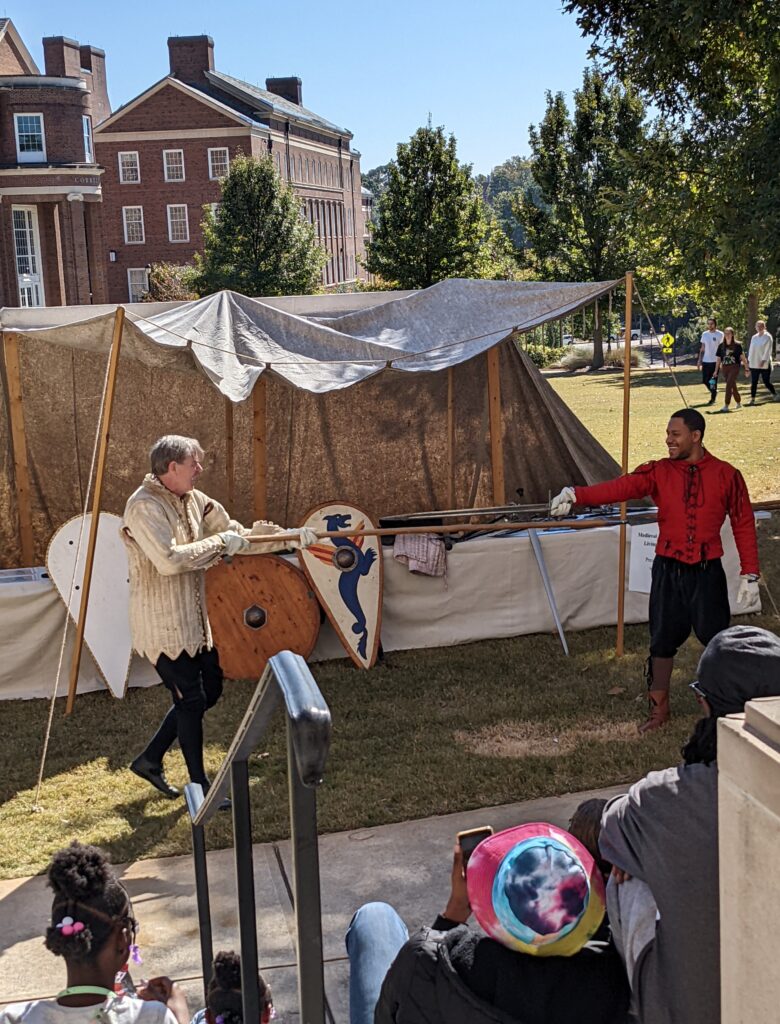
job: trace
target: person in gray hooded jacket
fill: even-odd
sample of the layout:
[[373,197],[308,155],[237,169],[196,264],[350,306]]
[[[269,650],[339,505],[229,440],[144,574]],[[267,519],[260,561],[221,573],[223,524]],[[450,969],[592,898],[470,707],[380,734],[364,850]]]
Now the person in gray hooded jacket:
[[753,698],[780,695],[780,638],[765,629],[741,625],[723,630],[710,641],[699,662],[697,680],[689,685],[706,712],[683,749],[684,765],[648,774],[623,796],[613,799],[604,810],[599,844],[602,855],[615,866],[607,890],[607,907],[615,939],[626,963],[633,992],[633,1002],[640,1024],[717,1024],[720,1020],[720,965],[717,796],[717,718],[743,711],[745,703]]

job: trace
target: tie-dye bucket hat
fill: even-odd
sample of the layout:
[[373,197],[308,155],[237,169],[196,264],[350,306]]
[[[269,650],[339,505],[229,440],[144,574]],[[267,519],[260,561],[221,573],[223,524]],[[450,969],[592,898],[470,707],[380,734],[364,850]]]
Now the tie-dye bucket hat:
[[605,914],[605,888],[602,875],[592,857],[581,843],[565,831],[544,823],[532,823],[501,831],[477,845],[469,861],[466,878],[470,905],[478,923],[487,934],[509,948],[539,956],[569,956],[578,952],[599,928]]

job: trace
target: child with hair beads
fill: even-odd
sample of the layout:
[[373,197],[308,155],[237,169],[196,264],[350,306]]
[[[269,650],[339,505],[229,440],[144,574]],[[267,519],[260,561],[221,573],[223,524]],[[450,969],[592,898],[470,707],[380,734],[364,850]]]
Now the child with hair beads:
[[140,988],[134,997],[115,988],[117,974],[125,970],[130,957],[140,962],[135,941],[138,927],[127,891],[114,876],[106,859],[99,849],[74,842],[54,855],[48,869],[48,883],[54,892],[51,919],[45,938],[45,945],[53,954],[64,958],[67,970],[67,987],[54,998],[11,1004],[0,1012],[0,1024],[84,1024],[95,1021],[105,1024],[187,1024],[189,1015],[184,994],[168,977],[155,978]]
[[[212,978],[207,991],[207,1005],[195,1015],[191,1024],[243,1024],[243,1016],[240,956],[234,952],[221,951],[217,953],[213,965]],[[271,991],[261,975],[258,975],[261,1014],[259,1024],[266,1024],[277,1015],[273,1006]]]

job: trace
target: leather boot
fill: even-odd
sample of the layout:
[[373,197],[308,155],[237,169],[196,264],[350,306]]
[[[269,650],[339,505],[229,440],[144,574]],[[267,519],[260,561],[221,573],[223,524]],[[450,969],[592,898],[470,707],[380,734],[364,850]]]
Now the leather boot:
[[651,690],[648,692],[649,712],[647,720],[637,728],[640,735],[657,730],[667,724],[670,718],[669,690]]

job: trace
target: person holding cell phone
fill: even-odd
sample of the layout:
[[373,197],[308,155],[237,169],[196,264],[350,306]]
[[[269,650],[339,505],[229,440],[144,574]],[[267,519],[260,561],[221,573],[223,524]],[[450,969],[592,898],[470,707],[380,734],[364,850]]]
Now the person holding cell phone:
[[[627,975],[613,943],[595,938],[604,918],[604,879],[599,865],[574,835],[550,825],[537,823],[493,833],[488,827],[459,834],[453,854],[450,893],[444,909],[429,928],[423,928],[410,938],[405,925],[395,910],[386,903],[369,903],[357,910],[345,938],[350,961],[350,1024],[496,1024],[497,1020],[527,1024],[625,1024],[630,996]],[[483,932],[468,928],[472,911]]]

